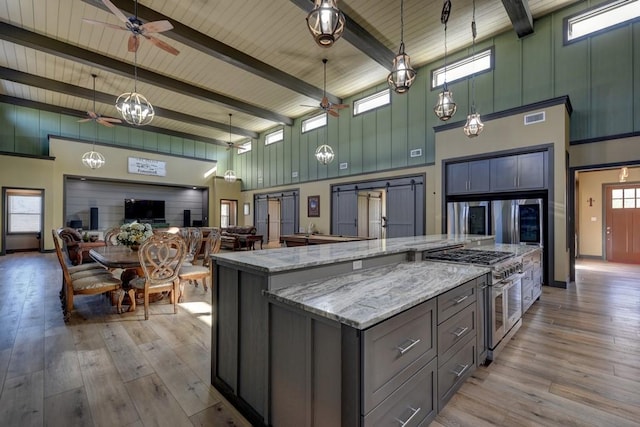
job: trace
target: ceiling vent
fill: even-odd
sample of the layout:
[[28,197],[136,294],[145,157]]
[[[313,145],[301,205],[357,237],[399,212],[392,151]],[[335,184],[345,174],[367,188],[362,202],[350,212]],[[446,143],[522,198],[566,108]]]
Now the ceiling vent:
[[524,116],[524,125],[529,125],[537,123],[544,122],[545,120],[545,111],[541,111],[543,112],[538,112],[530,114]]

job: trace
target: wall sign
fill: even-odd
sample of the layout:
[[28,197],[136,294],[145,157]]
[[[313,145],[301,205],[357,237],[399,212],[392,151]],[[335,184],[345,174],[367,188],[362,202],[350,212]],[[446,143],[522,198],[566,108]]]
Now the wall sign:
[[159,176],[166,176],[166,162],[156,160],[133,157],[128,157],[128,172],[134,174],[148,175]]

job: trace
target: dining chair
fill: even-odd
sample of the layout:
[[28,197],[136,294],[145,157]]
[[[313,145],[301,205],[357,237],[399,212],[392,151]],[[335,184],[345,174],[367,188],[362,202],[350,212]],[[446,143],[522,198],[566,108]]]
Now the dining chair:
[[185,265],[192,264],[195,260],[202,244],[203,238],[202,239],[203,234],[201,229],[197,227],[181,227],[179,233],[184,240],[187,247],[187,252],[185,260]]
[[104,240],[107,246],[114,246],[119,245],[119,243],[117,239],[117,236],[120,232],[120,228],[121,227],[117,226],[109,229],[105,232],[104,236]]
[[187,281],[194,284],[197,288],[198,284],[198,280],[202,280],[205,293],[208,289],[208,285],[211,280],[212,276],[210,255],[220,251],[221,243],[221,235],[219,230],[211,230],[209,234],[202,244],[205,244],[203,261],[202,265],[183,265],[180,269],[179,273],[180,283],[180,294],[179,301],[182,302],[184,289],[184,282]]
[[135,278],[129,282],[130,289],[129,294],[131,301],[131,310],[135,310],[136,293],[140,292],[144,294],[144,306],[145,320],[149,319],[149,294],[169,291],[171,302],[174,306],[174,314],[177,313],[177,305],[180,279],[177,274],[185,259],[186,253],[186,245],[183,239],[179,235],[163,232],[152,234],[141,246],[138,251],[138,255],[141,267],[144,273],[143,277]]
[[56,230],[52,230],[57,257],[63,272],[62,287],[60,294],[62,305],[64,321],[68,321],[73,310],[74,295],[92,295],[106,293],[110,293],[116,295],[117,313],[122,313],[122,303],[125,293],[122,287],[122,281],[116,278],[105,268],[96,263],[73,266],[68,265],[67,261],[61,248]]

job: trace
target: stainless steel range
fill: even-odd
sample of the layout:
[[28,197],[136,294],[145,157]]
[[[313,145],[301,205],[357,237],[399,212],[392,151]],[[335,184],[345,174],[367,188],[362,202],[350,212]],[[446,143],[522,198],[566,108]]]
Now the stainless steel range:
[[489,292],[487,292],[486,313],[488,359],[493,360],[494,356],[519,328],[521,324],[522,309],[521,294],[521,281],[523,269],[522,257],[515,256],[509,252],[475,249],[453,248],[431,252],[423,252],[422,259],[486,266],[491,269],[492,279]]

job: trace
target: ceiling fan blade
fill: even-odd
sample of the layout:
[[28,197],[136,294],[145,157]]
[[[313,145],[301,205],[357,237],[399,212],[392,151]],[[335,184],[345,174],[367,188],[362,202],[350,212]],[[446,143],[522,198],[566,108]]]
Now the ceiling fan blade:
[[87,118],[83,119],[77,120],[78,123],[83,123],[88,122],[94,120],[91,118]]
[[102,118],[98,118],[97,117],[96,122],[107,127],[113,127],[115,126],[111,123],[107,121]]
[[125,27],[120,26],[113,24],[108,23],[94,20],[85,18],[81,19],[86,23],[96,25],[101,25],[110,28],[114,29],[118,29],[127,31],[129,30]]
[[102,117],[99,119],[110,123],[122,123],[122,120],[121,120],[117,118],[106,117]]
[[128,22],[128,18],[112,3],[108,0],[101,0],[104,5],[119,19],[124,22]]
[[348,108],[351,106],[348,104],[333,104],[332,103],[331,108],[340,109]]
[[167,20],[163,20],[159,21],[154,21],[146,23],[140,26],[143,31],[149,33],[157,33],[161,32],[168,31],[174,28],[172,24]]
[[91,111],[87,111],[88,116],[92,119],[96,119],[98,116],[95,112]]
[[156,46],[164,50],[169,53],[175,55],[177,55],[181,52],[170,45],[163,41],[155,37],[147,35],[145,35],[145,39],[146,38],[152,43]]
[[315,108],[318,109],[323,109],[317,105],[310,105],[304,104],[300,104],[300,106],[305,107]]
[[338,112],[331,109],[329,109],[328,108],[327,113],[330,115],[334,117],[339,117],[339,113]]
[[137,36],[133,34],[129,36],[128,43],[128,51],[131,52],[135,52],[138,50],[139,46],[139,40]]

